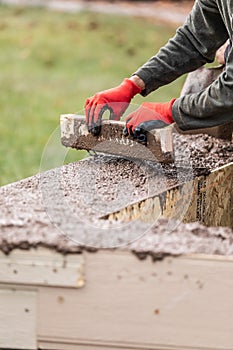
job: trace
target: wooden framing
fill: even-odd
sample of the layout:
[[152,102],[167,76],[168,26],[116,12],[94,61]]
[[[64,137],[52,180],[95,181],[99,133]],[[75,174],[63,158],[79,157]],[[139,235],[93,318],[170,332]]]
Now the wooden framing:
[[209,226],[227,226],[233,228],[233,162],[215,170],[209,176],[202,176],[178,186],[176,186],[164,192],[154,196],[132,204],[114,213],[110,213],[106,218],[110,220],[120,220],[127,221],[139,219],[143,221],[154,223],[153,222],[162,216],[166,218],[178,219],[184,222],[199,222]]
[[[0,339],[0,349],[7,349],[86,350],[113,350],[118,349],[137,350],[233,350],[233,306],[232,299],[233,281],[232,277],[233,257],[194,255],[174,258],[168,257],[161,261],[154,262],[149,258],[142,261],[128,251],[118,251],[103,250],[95,253],[85,253],[76,255],[67,255],[66,258],[71,259],[74,269],[64,267],[64,271],[57,270],[56,275],[62,274],[65,282],[65,277],[74,274],[73,281],[77,276],[76,270],[82,269],[85,276],[85,282],[82,287],[67,283],[63,285],[58,283],[36,284],[34,276],[40,268],[38,262],[31,271],[31,281],[21,283],[18,278],[0,282],[0,318],[1,322]],[[43,256],[51,257],[46,261],[49,276],[50,267],[60,255],[61,261],[64,256],[44,248],[29,251],[18,251],[7,256],[0,256],[0,271],[6,263],[11,264],[13,256],[17,255],[20,268],[20,274],[24,275],[24,260],[29,261],[32,257],[43,264]]]

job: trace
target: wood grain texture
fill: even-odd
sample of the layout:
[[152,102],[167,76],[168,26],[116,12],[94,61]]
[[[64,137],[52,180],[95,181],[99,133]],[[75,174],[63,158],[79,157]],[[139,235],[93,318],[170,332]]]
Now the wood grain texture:
[[[121,349],[136,350],[233,350],[233,309],[232,296],[233,282],[232,275],[233,257],[224,257],[212,255],[192,255],[174,258],[168,257],[155,263],[149,258],[142,261],[126,251],[101,250],[95,253],[83,253],[83,258],[85,262],[85,287],[77,289],[71,287],[39,286],[28,283],[24,286],[0,283],[0,348],[22,349],[73,350],[107,350]],[[24,251],[21,256],[22,260],[27,259],[28,251]]]
[[193,194],[191,203],[189,209],[185,218],[185,222],[189,222],[198,221],[208,226],[227,226],[233,228],[233,162],[227,165],[215,170],[208,176],[203,176],[196,179],[193,183]]
[[36,332],[37,314],[37,295],[36,291],[29,290],[25,287],[20,289],[12,288],[8,288],[0,284],[0,349],[18,349],[37,350],[37,336]]
[[161,216],[166,218],[180,220],[184,222],[199,222],[208,226],[227,226],[233,228],[233,206],[232,202],[233,194],[233,162],[227,165],[213,171],[210,175],[198,177],[191,181],[173,187],[160,194],[129,205],[121,210],[103,217],[112,221],[119,220],[127,221],[139,219],[146,222],[154,222]]
[[78,255],[74,256],[70,255],[66,256],[44,248],[39,248],[37,249],[29,249],[26,255],[24,251],[16,249],[10,253],[12,254],[6,255],[0,251],[0,281],[3,283],[23,284],[38,285],[42,285],[79,288],[84,286],[84,277],[83,272],[84,268],[82,255]]
[[[60,289],[40,288],[40,301],[39,344],[46,344],[48,349],[56,349],[55,344],[61,344],[57,349],[70,349],[64,344],[70,344],[72,350],[75,343],[78,349],[96,350],[101,349],[121,349],[188,350],[229,350],[233,348],[233,314],[232,291],[233,286],[232,273],[233,258],[219,258],[204,256],[176,258],[167,258],[160,262],[153,263],[149,258],[142,262],[130,254],[123,252],[115,252],[103,251],[96,254],[85,254],[87,283],[84,289],[64,291]],[[58,296],[62,296],[64,302],[59,304]]]

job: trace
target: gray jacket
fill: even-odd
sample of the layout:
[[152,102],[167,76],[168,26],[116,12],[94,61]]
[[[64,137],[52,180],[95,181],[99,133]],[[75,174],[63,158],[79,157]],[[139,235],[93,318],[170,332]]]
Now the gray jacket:
[[[208,62],[213,62],[216,51],[229,37],[232,41],[233,33],[233,0],[196,0],[194,6],[185,23],[182,27],[178,29],[176,35],[153,57],[137,71],[135,72],[145,83],[146,88],[141,94],[145,96],[158,88],[171,82],[183,74],[194,70]],[[173,105],[173,116],[179,127],[184,130],[208,127],[219,125],[233,120],[233,50],[231,47],[226,64],[226,68],[222,74],[209,86],[200,92],[191,94],[178,98]]]

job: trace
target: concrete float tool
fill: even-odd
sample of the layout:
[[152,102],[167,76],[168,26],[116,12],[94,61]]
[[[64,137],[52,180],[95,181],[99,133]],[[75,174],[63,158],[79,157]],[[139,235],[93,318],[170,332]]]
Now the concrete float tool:
[[61,134],[61,141],[64,146],[82,150],[93,151],[110,154],[126,158],[142,159],[144,160],[165,163],[174,162],[174,153],[173,140],[174,132],[193,134],[207,134],[219,138],[231,140],[233,128],[233,122],[220,126],[196,130],[190,130],[186,132],[182,132],[175,124],[165,128],[151,130],[147,136],[147,144],[143,145],[124,136],[123,131],[125,123],[111,120],[103,120],[100,133],[97,137],[88,132],[84,116],[72,114],[66,114],[60,116]]
[[61,115],[60,119],[61,129],[61,141],[64,146],[78,149],[91,150],[98,152],[115,155],[123,157],[140,159],[165,163],[172,162],[174,159],[172,128],[169,127],[161,129],[156,129],[149,132],[147,138],[147,144],[143,145],[128,138],[123,135],[123,130],[125,126],[125,122],[119,122],[111,120],[103,120],[101,126],[100,134],[98,136],[94,136],[90,133],[88,131],[85,120],[85,117],[79,115],[69,114]]

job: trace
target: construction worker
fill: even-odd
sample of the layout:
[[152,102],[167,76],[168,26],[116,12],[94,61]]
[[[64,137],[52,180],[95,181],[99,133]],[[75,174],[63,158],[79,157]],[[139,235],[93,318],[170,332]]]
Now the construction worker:
[[[85,105],[86,119],[89,130],[94,134],[98,134],[103,111],[109,109],[112,113],[112,119],[119,120],[134,96],[139,93],[144,96],[164,85],[168,84],[185,73],[190,72],[214,60],[216,52],[225,41],[233,36],[232,18],[233,8],[233,0],[196,0],[192,10],[183,26],[177,30],[176,35],[154,56],[130,77],[125,79],[119,86],[96,94],[87,100]],[[196,129],[221,125],[233,120],[233,50],[230,46],[225,69],[221,75],[209,86],[201,91],[173,99],[166,103],[144,103],[126,118],[125,136],[129,136],[139,141],[145,141],[141,136],[144,131],[166,126],[174,122],[182,130]]]

